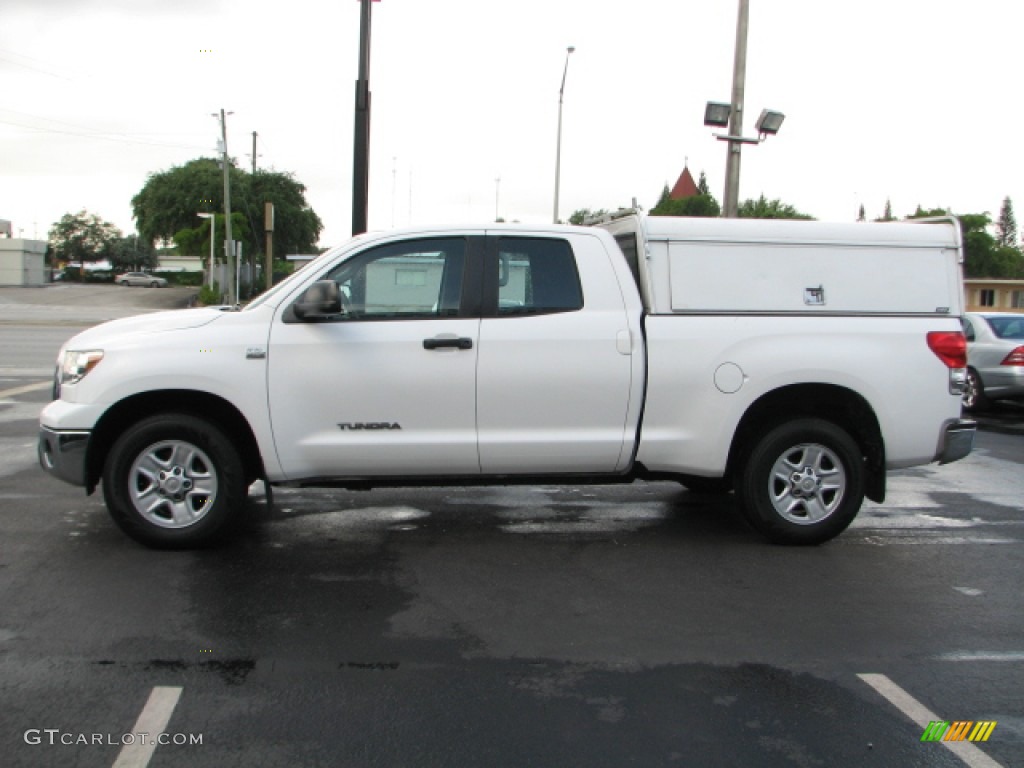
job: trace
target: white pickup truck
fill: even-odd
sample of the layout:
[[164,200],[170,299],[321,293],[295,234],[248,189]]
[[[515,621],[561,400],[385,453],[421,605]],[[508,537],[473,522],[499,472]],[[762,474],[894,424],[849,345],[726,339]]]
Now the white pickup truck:
[[883,500],[888,469],[960,459],[972,449],[975,424],[960,418],[967,354],[961,326],[962,250],[957,222],[866,224],[663,218],[629,214],[598,227],[500,225],[413,229],[359,236],[319,258],[245,307],[178,310],[109,322],[70,338],[59,354],[53,401],[42,412],[38,455],[43,469],[90,492],[101,482],[107,507],[124,532],[151,546],[192,546],[220,538],[243,513],[250,483],[343,486],[616,482],[644,478],[676,479],[694,491],[733,491],[751,525],[774,542],[820,543],[844,531],[867,498]]

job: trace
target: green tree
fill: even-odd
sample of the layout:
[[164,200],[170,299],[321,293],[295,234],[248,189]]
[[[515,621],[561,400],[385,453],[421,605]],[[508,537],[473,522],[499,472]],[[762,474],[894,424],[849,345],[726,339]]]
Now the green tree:
[[705,172],[702,170],[700,173],[697,185],[698,193],[704,195],[711,197],[712,196],[708,184]]
[[111,254],[114,245],[122,236],[121,231],[113,224],[100,218],[98,215],[83,210],[76,214],[67,213],[49,230],[49,245],[52,250],[52,259],[64,261],[93,262],[108,258]]
[[[265,202],[274,203],[274,227],[273,242],[274,254],[308,254],[317,253],[316,245],[324,224],[305,200],[306,187],[297,180],[293,174],[260,170],[248,177],[250,181],[249,187],[240,197],[239,210],[244,211],[254,237],[261,239],[265,237],[264,214]],[[263,243],[260,242],[256,252],[263,253]]]
[[[242,240],[245,257],[264,252],[264,204],[271,201],[275,207],[275,225],[273,243],[275,253],[313,253],[322,228],[322,222],[305,200],[305,187],[290,174],[260,170],[250,175],[232,164],[230,171],[233,238]],[[207,158],[200,158],[149,176],[143,187],[131,200],[139,234],[148,242],[176,240],[178,232],[209,226],[208,220],[200,221],[196,213],[223,210],[223,174],[217,161]],[[235,232],[236,212],[248,223],[245,229]],[[226,231],[218,225],[218,238]],[[185,236],[190,246],[195,245]],[[223,250],[218,243],[216,250]]]
[[962,227],[965,253],[964,275],[968,277],[979,277],[1001,279],[1011,279],[1024,277],[1024,258],[1016,248],[1000,245],[997,240],[989,231],[991,220],[987,213],[980,214],[962,214],[957,217]]
[[[219,263],[224,261],[223,235],[226,231],[224,214],[216,214],[213,219],[202,219],[200,224],[193,228],[184,228],[175,233],[172,239],[178,252],[183,255],[203,257],[208,258],[211,251],[210,243],[211,229],[218,239],[213,248],[215,260]],[[231,219],[232,223],[232,238],[246,242],[251,240],[251,231],[247,217],[241,212],[233,211]],[[247,255],[243,245],[243,258]],[[213,220],[217,221],[215,225],[210,225]]]
[[[710,193],[702,193],[689,197],[676,200],[670,198],[670,190],[667,183],[664,187],[657,203],[648,213],[653,216],[718,217],[721,212],[719,204]],[[707,188],[706,178],[702,171],[698,185],[698,190]]]
[[883,216],[874,220],[877,222],[891,222],[897,220],[892,211],[891,201],[887,198],[884,209]]
[[812,220],[812,216],[798,211],[794,206],[784,203],[779,199],[767,200],[763,194],[757,199],[749,199],[742,202],[738,209],[738,218],[768,219],[789,219]]
[[[1024,277],[1024,257],[1016,247],[1000,245],[997,239],[989,232],[992,222],[988,213],[955,215],[960,224],[962,240],[964,245],[964,273],[966,277],[979,278],[1011,279]],[[953,215],[943,208],[923,209],[919,204],[914,213],[906,218],[909,220]]]
[[582,208],[575,211],[569,216],[568,223],[576,225],[583,225],[587,220],[603,216],[609,212],[605,209],[600,209],[594,210],[587,208]]
[[1005,247],[1017,248],[1018,244],[1018,235],[1016,222],[1011,199],[1008,196],[1004,198],[996,225],[996,241],[1000,246]]
[[136,234],[120,238],[112,243],[108,255],[108,259],[116,270],[127,270],[150,269],[158,267],[158,257],[152,245]]

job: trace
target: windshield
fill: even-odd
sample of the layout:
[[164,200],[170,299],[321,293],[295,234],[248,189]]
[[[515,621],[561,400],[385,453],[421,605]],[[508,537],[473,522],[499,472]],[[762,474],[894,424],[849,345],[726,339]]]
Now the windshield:
[[1017,317],[1002,317],[986,316],[985,319],[997,337],[1003,339],[1020,340],[1024,339],[1024,315]]

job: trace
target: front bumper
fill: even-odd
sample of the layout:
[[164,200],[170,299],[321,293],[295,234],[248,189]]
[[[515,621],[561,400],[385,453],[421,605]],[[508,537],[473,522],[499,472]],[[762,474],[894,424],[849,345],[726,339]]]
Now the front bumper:
[[85,469],[86,451],[91,432],[78,430],[64,431],[56,431],[40,426],[37,450],[41,467],[52,475],[72,485],[85,486]]
[[947,464],[965,457],[970,453],[973,447],[977,424],[972,420],[958,419],[947,424],[944,430],[936,459],[941,464]]

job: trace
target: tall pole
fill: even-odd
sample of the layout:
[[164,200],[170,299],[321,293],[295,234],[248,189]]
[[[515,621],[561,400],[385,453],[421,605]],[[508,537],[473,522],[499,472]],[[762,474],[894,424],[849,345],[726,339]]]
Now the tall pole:
[[211,213],[210,216],[211,228],[211,232],[210,236],[211,240],[210,251],[210,263],[208,281],[209,287],[212,289],[214,281],[213,276],[214,272],[215,258],[215,213]]
[[[748,23],[749,11],[749,0],[739,0],[738,18],[737,23],[730,119],[728,133],[732,137],[742,137]],[[728,144],[726,171],[726,183],[724,196],[723,217],[736,218],[738,214],[739,183],[742,141],[730,140]]]
[[495,220],[496,222],[500,219],[499,212],[499,202],[500,182],[501,180],[499,176],[495,180],[496,187],[495,196]]
[[226,126],[225,109],[220,109],[220,116],[222,135],[222,149],[225,219],[226,235],[225,246],[225,252],[228,278],[227,283],[228,304],[232,306],[237,303],[237,297],[235,289],[234,272],[234,251],[232,233],[230,193],[230,168],[226,135]]
[[560,169],[561,146],[562,130],[562,116],[565,85],[570,54],[576,49],[572,46],[568,46],[567,51],[559,95],[558,124],[557,130],[555,175],[554,192],[553,223],[557,224],[559,220]]
[[252,174],[255,175],[257,168],[257,132],[253,130],[252,135]]
[[370,44],[371,0],[361,0],[360,44],[358,78],[356,83],[353,164],[352,225],[353,236],[367,231],[368,209],[370,101],[369,78]]
[[270,202],[265,202],[265,223],[266,243],[265,266],[265,286],[268,291],[273,285],[273,241],[274,219],[274,205]]

